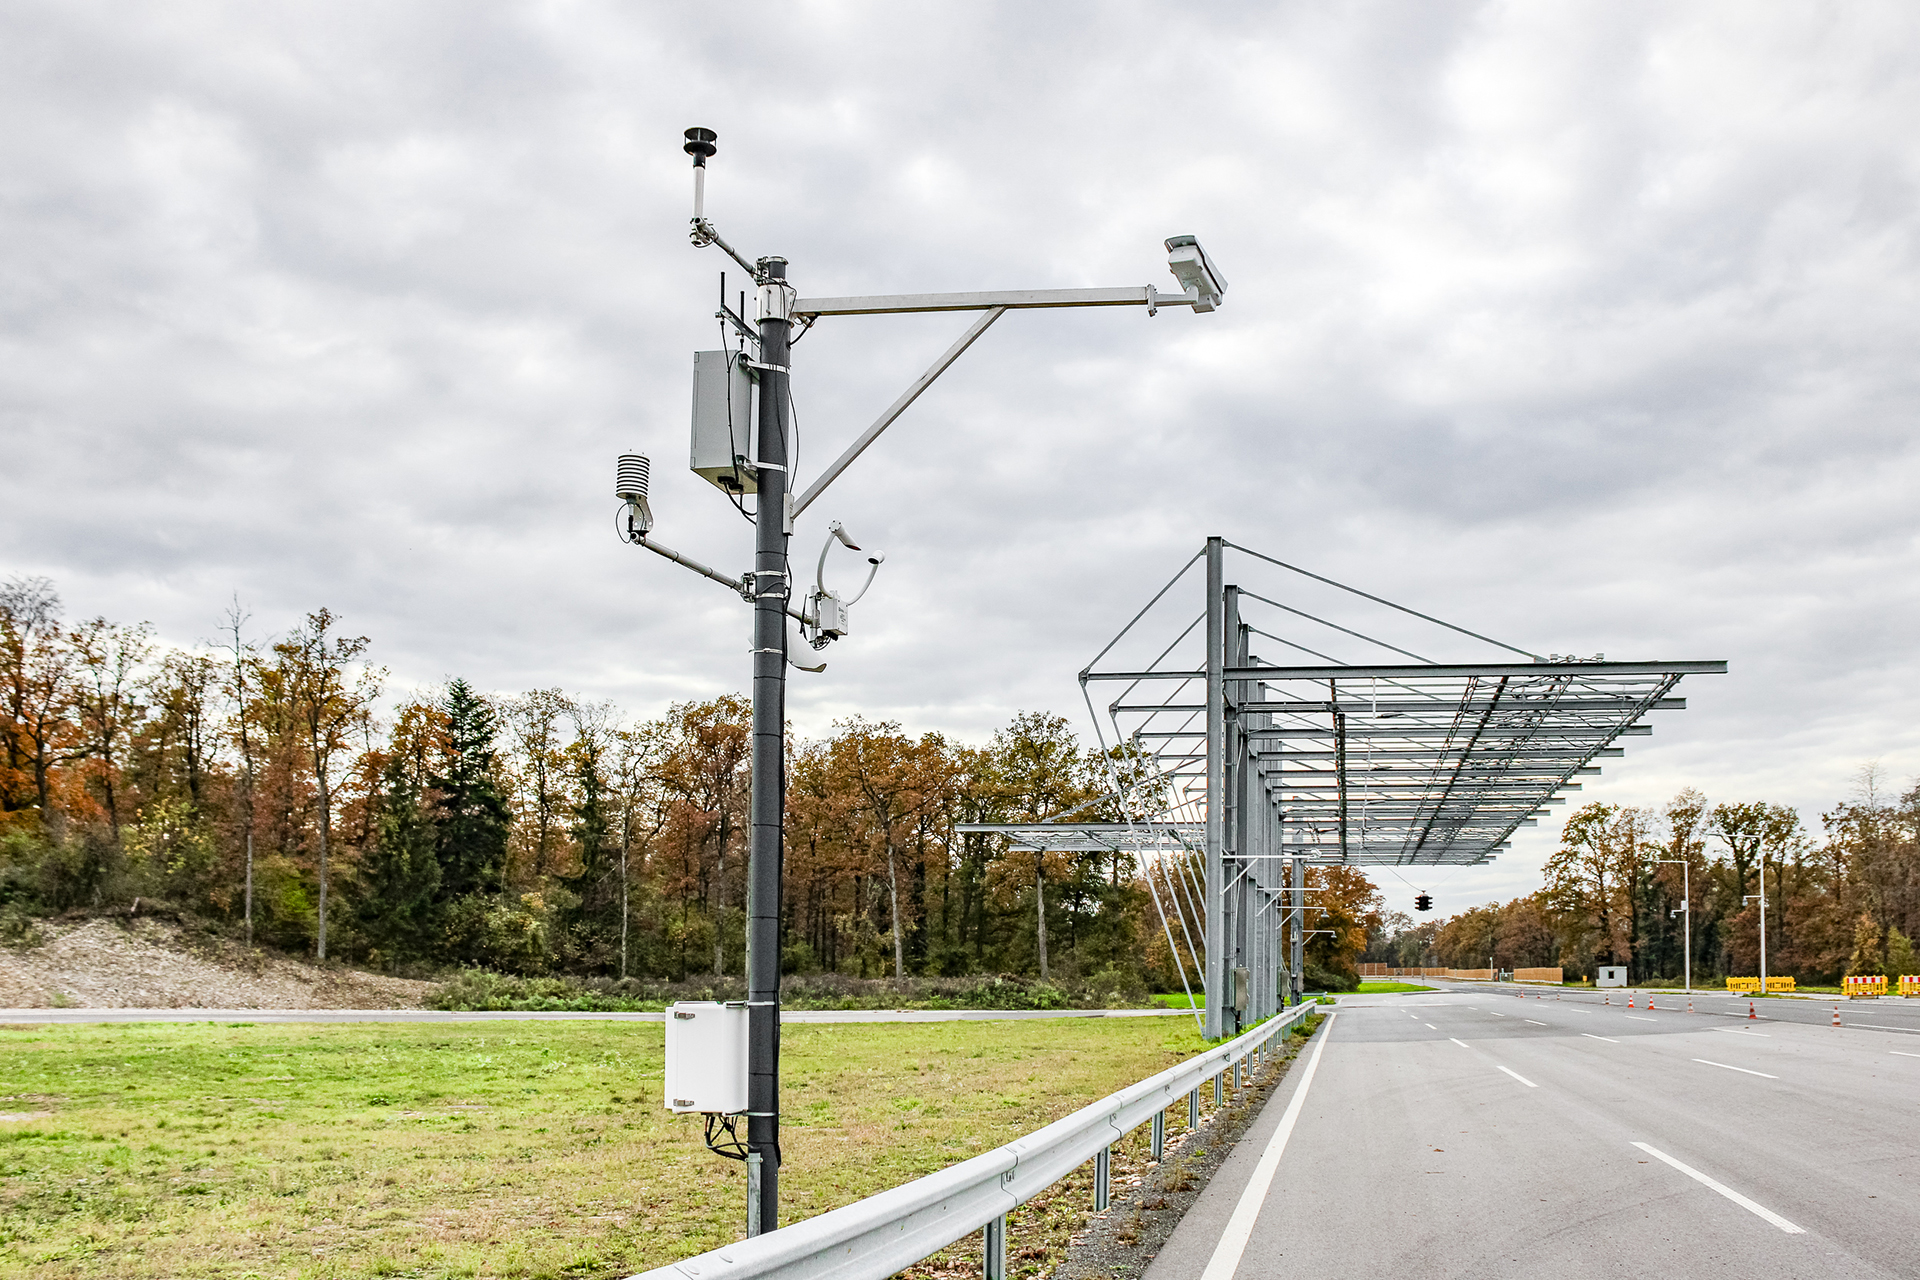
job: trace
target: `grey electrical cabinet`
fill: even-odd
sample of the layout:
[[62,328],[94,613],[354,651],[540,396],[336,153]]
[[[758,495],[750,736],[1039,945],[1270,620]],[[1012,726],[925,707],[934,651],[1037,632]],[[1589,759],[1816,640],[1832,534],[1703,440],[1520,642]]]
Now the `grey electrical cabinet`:
[[751,494],[757,492],[757,473],[751,464],[755,456],[754,437],[753,389],[756,381],[743,354],[725,351],[695,352],[690,470],[727,492]]

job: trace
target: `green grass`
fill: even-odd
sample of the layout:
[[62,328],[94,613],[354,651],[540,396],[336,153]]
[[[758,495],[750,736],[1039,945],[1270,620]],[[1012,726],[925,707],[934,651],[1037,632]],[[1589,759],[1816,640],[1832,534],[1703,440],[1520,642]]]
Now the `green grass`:
[[[737,1239],[744,1209],[743,1167],[704,1150],[698,1117],[673,1117],[660,1108],[662,1026],[610,1023],[302,1026],[234,1023],[0,1027],[0,1113],[30,1118],[0,1120],[0,1277],[600,1277],[653,1266]],[[1197,1051],[1201,1040],[1186,1019],[795,1026],[784,1030],[783,1221],[810,1216],[994,1147]]]
[[1398,982],[1361,982],[1357,989],[1357,994],[1382,994],[1432,991],[1436,988],[1417,984]]
[[1186,992],[1179,993],[1156,993],[1150,996],[1153,1007],[1176,1009],[1205,1008],[1204,993],[1196,992],[1190,997]]

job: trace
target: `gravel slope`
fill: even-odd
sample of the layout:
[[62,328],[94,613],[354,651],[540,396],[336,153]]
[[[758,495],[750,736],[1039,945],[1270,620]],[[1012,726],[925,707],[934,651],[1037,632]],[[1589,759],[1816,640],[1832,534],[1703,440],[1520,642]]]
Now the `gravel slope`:
[[311,965],[275,954],[219,944],[190,944],[177,926],[161,921],[93,920],[82,923],[40,922],[40,943],[20,950],[0,948],[0,1007],[295,1009],[361,1009],[418,1008],[432,983]]

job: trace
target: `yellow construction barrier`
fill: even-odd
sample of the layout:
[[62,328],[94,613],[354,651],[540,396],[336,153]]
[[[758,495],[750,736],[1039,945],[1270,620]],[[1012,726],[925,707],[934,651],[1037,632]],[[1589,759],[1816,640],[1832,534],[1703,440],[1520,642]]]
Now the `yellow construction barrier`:
[[1766,989],[1768,993],[1782,992],[1791,993],[1796,990],[1796,979],[1792,976],[1777,977],[1769,976],[1766,980]]
[[1920,997],[1920,975],[1901,975],[1899,979],[1898,991],[1900,995]]
[[1874,998],[1887,994],[1888,984],[1885,975],[1861,975],[1843,977],[1843,987],[1847,998]]
[[1756,977],[1727,977],[1726,982],[1727,989],[1731,992],[1760,993],[1760,980]]

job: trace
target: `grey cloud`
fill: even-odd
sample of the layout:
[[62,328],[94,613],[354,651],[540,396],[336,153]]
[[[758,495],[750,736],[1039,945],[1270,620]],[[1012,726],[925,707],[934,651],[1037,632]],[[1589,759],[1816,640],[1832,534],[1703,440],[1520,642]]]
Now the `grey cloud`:
[[[828,515],[890,551],[888,568],[823,676],[794,684],[793,719],[808,733],[851,711],[979,736],[1020,707],[1078,708],[1072,673],[1211,531],[1541,649],[1732,658],[1736,666],[1586,796],[1648,803],[1694,781],[1715,794],[1828,804],[1869,756],[1903,778],[1920,769],[1915,697],[1915,165],[1920,23],[1905,6],[1416,5],[821,5],[17,5],[0,17],[0,434],[0,570],[53,575],[74,612],[151,618],[176,641],[207,635],[234,590],[271,629],[327,603],[407,682],[571,687],[643,714],[744,683],[745,618],[727,594],[612,540],[609,473],[620,448],[651,451],[664,540],[729,568],[745,561],[745,529],[713,490],[681,471],[690,351],[713,346],[717,254],[686,247],[685,124],[720,130],[709,208],[740,246],[787,255],[805,292],[1167,282],[1159,238],[1196,231],[1233,282],[1219,314],[1032,314],[1007,317],[815,508],[794,547],[809,565]],[[956,316],[824,322],[795,352],[805,462],[820,466],[960,331]],[[1525,889],[1553,833],[1543,827],[1501,865],[1450,880],[1442,907]]]

